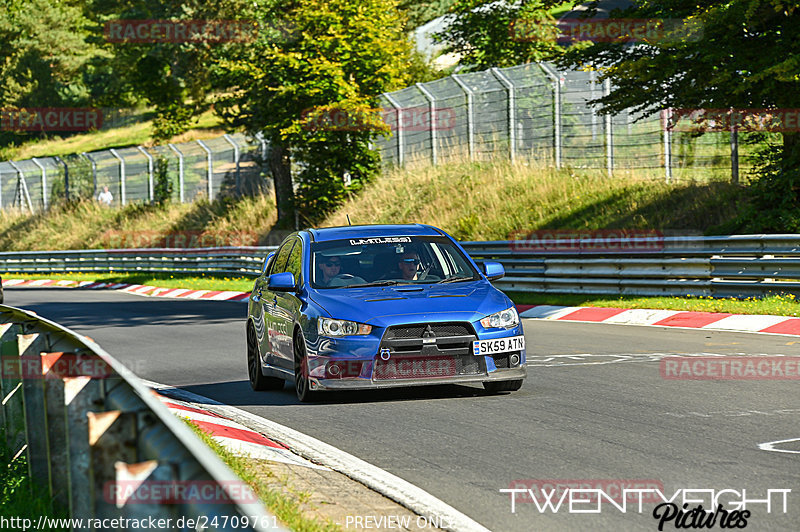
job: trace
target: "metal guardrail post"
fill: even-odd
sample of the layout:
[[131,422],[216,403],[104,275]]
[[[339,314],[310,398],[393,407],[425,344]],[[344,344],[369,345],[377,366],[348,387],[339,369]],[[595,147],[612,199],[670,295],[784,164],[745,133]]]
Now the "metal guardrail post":
[[147,157],[148,161],[148,190],[149,200],[152,204],[155,200],[154,193],[154,161],[152,155],[148,153],[144,147],[138,145],[137,149]]
[[240,182],[240,149],[239,145],[235,141],[229,134],[224,134],[223,137],[234,149],[235,175],[235,190],[238,195],[241,187]]
[[82,152],[80,155],[89,161],[92,169],[93,185],[93,197],[97,192],[98,188],[97,181],[97,165],[95,160],[90,154],[86,152]]
[[560,169],[562,164],[562,151],[561,110],[561,79],[557,72],[554,72],[550,67],[543,63],[538,64],[553,83],[554,97],[554,110],[553,114],[554,134],[553,138],[554,144],[554,157],[556,168]]
[[429,106],[430,120],[429,118],[430,129],[429,133],[431,146],[431,158],[433,166],[438,164],[437,156],[437,145],[436,124],[437,118],[436,111],[435,96],[420,83],[416,83],[415,85],[429,102]]
[[35,157],[30,160],[41,170],[42,203],[44,210],[47,210],[49,206],[47,184],[47,176],[45,167]]
[[201,140],[196,140],[197,144],[206,152],[207,156],[207,190],[209,202],[213,200],[213,165],[212,152],[205,143]]
[[185,203],[184,192],[184,185],[185,167],[184,156],[175,144],[170,143],[168,146],[178,157],[178,166],[179,188],[179,199],[180,203]]
[[470,160],[475,160],[474,129],[474,93],[456,74],[452,74],[451,77],[465,93],[467,102],[467,124],[468,146]]
[[3,413],[3,419],[6,438],[6,443],[11,451],[12,455],[17,455],[25,449],[25,437],[24,415],[22,393],[22,384],[20,372],[19,347],[17,337],[21,330],[20,324],[12,323],[0,323],[0,359],[3,365],[3,370],[0,374],[0,407]]
[[[608,176],[613,177],[614,161],[613,138],[613,126],[611,114],[607,113],[604,115],[606,135],[606,159]],[[604,92],[604,96],[609,96],[611,89],[610,79],[606,79],[603,84]]]
[[497,78],[506,89],[507,93],[508,132],[509,142],[509,156],[512,163],[516,160],[516,142],[515,119],[515,87],[512,81],[503,74],[497,67],[491,69],[492,74]]
[[404,136],[403,117],[402,108],[396,100],[388,93],[384,93],[383,95],[395,110],[397,119],[396,121],[397,129],[396,134],[397,142],[398,164],[399,166],[403,166],[404,162],[404,153],[405,149],[404,142]]
[[41,353],[48,351],[46,337],[39,333],[18,335],[18,352],[20,359],[26,432],[28,465],[30,477],[38,480],[49,489],[52,483],[48,442],[49,434],[46,423],[42,360]]
[[33,213],[33,208],[28,189],[24,173],[18,165],[13,161],[9,160],[8,163],[16,170],[18,177],[18,187],[20,207],[22,208],[24,201],[27,206],[30,213]]
[[114,157],[118,159],[119,163],[120,181],[120,197],[121,205],[125,206],[127,202],[126,193],[126,166],[124,158],[119,155],[115,149],[110,149],[109,151]]

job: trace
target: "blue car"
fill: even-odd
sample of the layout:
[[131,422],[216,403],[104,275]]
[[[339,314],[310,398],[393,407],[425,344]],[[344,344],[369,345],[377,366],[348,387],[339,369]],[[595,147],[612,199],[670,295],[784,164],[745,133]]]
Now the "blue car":
[[512,301],[489,283],[505,275],[502,264],[485,261],[480,268],[451,236],[432,226],[417,224],[352,226],[302,230],[289,236],[267,257],[249,299],[246,329],[249,382],[254,390],[282,390],[285,381],[293,381],[298,399],[304,403],[326,390],[367,389],[452,383],[481,383],[488,392],[518,391],[526,375],[525,339],[519,316]]

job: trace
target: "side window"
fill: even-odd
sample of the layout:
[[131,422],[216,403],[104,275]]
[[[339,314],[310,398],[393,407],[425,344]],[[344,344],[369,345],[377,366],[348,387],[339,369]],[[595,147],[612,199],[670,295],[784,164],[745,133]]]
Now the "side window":
[[285,271],[290,272],[294,275],[295,281],[298,285],[301,283],[302,261],[302,241],[298,238],[294,240],[296,242],[289,256],[285,270]]
[[291,239],[283,244],[283,245],[278,251],[273,260],[271,268],[270,274],[282,273],[286,271],[286,263],[295,240],[296,239]]

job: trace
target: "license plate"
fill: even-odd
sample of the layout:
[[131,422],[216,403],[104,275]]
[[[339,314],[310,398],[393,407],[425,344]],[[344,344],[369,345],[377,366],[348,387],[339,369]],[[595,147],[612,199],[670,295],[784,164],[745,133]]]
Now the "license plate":
[[525,348],[525,341],[524,336],[517,336],[512,337],[488,340],[479,340],[473,342],[473,351],[475,356],[491,355],[515,351],[519,351]]

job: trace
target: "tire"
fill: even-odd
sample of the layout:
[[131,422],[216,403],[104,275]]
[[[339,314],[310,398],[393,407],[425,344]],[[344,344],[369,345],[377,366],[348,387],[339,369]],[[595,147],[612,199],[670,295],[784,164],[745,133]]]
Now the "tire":
[[510,392],[516,391],[520,389],[523,383],[522,379],[517,380],[497,381],[491,381],[483,382],[484,389],[489,393]]
[[247,325],[247,355],[248,375],[251,388],[255,391],[278,390],[283,389],[285,383],[283,379],[264,376],[261,370],[259,348],[255,332],[251,323]]
[[311,402],[317,398],[317,393],[311,391],[308,375],[308,360],[305,342],[301,332],[298,331],[294,337],[293,346],[294,358],[295,380],[295,390],[298,400],[303,403]]

